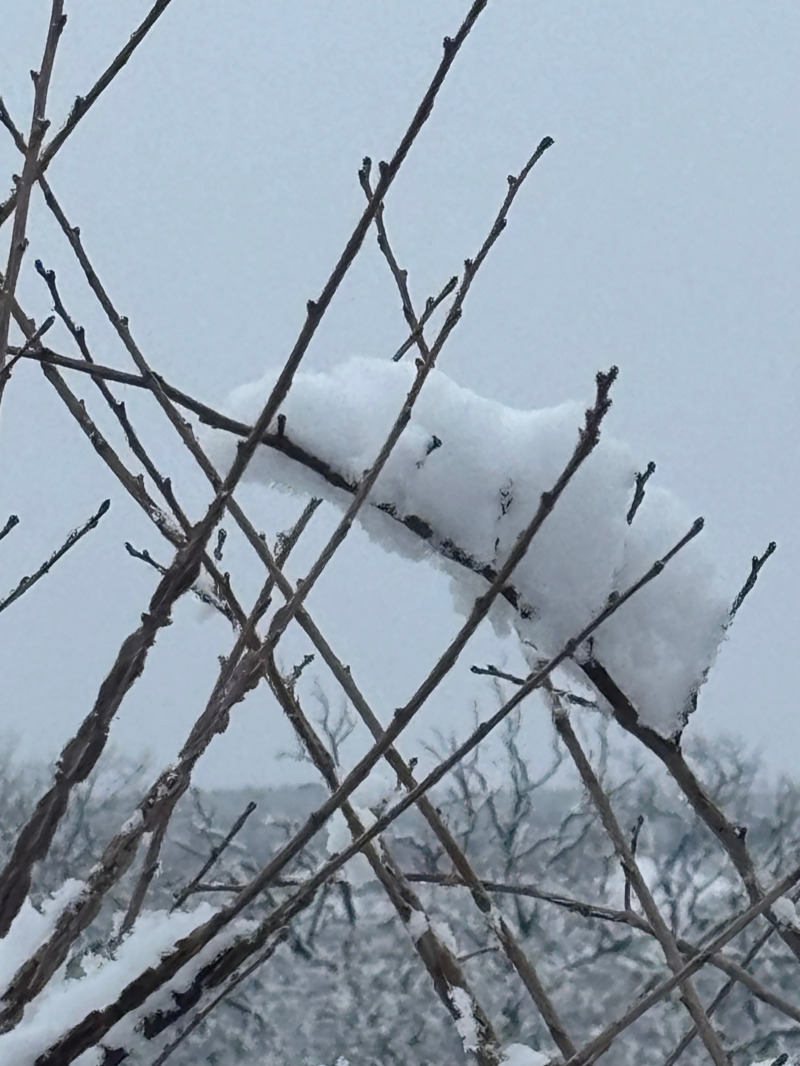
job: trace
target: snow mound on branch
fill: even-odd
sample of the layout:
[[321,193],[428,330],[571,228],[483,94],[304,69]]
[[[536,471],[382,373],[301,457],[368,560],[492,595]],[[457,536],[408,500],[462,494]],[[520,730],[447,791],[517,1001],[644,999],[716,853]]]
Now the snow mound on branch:
[[[535,514],[542,493],[552,488],[574,450],[585,407],[576,403],[535,410],[520,410],[480,397],[434,369],[424,385],[408,424],[359,517],[364,528],[384,546],[414,558],[434,556],[453,578],[456,606],[466,612],[487,583],[457,560],[466,559],[474,570],[502,565],[519,534]],[[575,475],[511,579],[523,607],[522,615],[501,599],[491,618],[501,631],[512,623],[540,657],[552,656],[603,608],[612,592],[623,591],[689,531],[693,518],[672,494],[651,485],[630,527],[625,520],[633,498],[635,472],[643,468],[627,447],[604,433],[597,448]],[[728,618],[729,598],[721,594],[711,559],[694,541],[661,574],[601,626],[594,638],[592,652],[636,707],[642,721],[666,737],[681,730],[691,696],[713,663]],[[415,378],[414,365],[354,357],[328,372],[299,371],[281,409],[286,437],[354,486],[375,460]],[[261,447],[248,468],[247,479],[324,497],[345,508],[353,496],[301,463],[269,447]],[[227,407],[234,417],[251,424],[258,416],[278,375],[275,371],[233,393]],[[209,449],[221,469],[230,466],[237,442],[229,434],[213,434]],[[381,506],[406,522],[406,526],[379,510]]]

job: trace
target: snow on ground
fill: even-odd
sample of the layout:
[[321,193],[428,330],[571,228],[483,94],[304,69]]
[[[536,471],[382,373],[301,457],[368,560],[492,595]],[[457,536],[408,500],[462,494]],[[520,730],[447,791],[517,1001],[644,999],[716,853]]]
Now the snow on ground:
[[[574,450],[585,407],[575,403],[536,410],[518,410],[478,396],[434,369],[423,388],[410,422],[371,494],[372,505],[391,505],[400,517],[417,516],[436,532],[430,542],[450,542],[479,562],[498,568],[536,511],[541,493],[551,488]],[[492,616],[500,629],[512,622],[542,657],[554,654],[605,605],[611,592],[623,591],[688,531],[694,518],[673,495],[651,484],[631,526],[625,520],[633,497],[635,472],[645,466],[626,446],[603,433],[600,445],[577,473],[516,571],[512,581],[532,615],[523,620],[502,602]],[[711,558],[695,540],[651,583],[606,622],[595,636],[593,653],[636,706],[643,721],[667,737],[680,729],[690,696],[711,665],[724,634],[731,597],[720,590]],[[416,374],[412,364],[355,357],[327,372],[299,371],[281,409],[287,439],[319,458],[352,484],[373,464]],[[346,507],[352,496],[273,448],[260,448],[249,468],[247,478],[301,493],[314,493]],[[384,546],[415,558],[432,555],[429,544],[373,506],[361,510],[362,525]],[[229,400],[228,411],[249,424],[258,416],[278,373],[271,370],[260,381],[238,389]],[[486,583],[459,564],[439,561],[453,578],[455,605],[467,611]],[[214,459],[222,469],[231,463],[237,440],[217,432],[208,441]]]

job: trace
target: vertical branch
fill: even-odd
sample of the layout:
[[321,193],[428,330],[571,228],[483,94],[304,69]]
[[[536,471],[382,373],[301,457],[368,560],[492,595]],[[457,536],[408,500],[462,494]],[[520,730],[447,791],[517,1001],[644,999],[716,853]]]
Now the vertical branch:
[[[478,1001],[454,955],[436,934],[415,891],[405,879],[383,840],[378,838],[363,848],[363,854],[410,934],[415,948],[433,982],[436,993],[454,1021],[459,1022],[463,1017],[461,1004],[463,996],[467,997],[470,1013],[476,1024],[479,1042],[475,1056],[482,1066],[496,1066],[500,1061],[499,1043],[488,1016]],[[296,696],[282,678],[275,663],[274,653],[270,652],[266,661],[266,672],[270,687],[308,754],[331,792],[336,794],[340,784],[333,759],[302,709]],[[363,835],[365,827],[352,803],[344,797],[339,805],[354,841]],[[422,932],[414,927],[421,918]]]
[[[719,841],[742,880],[751,902],[755,904],[762,898],[763,891],[754,862],[745,841],[746,829],[733,824],[708,793],[688,763],[680,747],[679,738],[666,739],[640,722],[636,709],[599,662],[591,659],[577,664],[597,690],[609,701],[615,721],[627,732],[639,740],[658,757],[679,787],[694,811]],[[800,931],[780,923],[768,912],[768,918],[776,927],[778,934],[796,958],[800,961]]]
[[[49,125],[46,115],[47,97],[58,43],[67,18],[63,13],[63,0],[53,0],[48,31],[42,61],[38,72],[31,71],[35,91],[32,118],[21,178],[17,183],[15,212],[6,270],[0,294],[0,369],[5,365],[12,307],[24,253],[27,246],[26,232],[32,187],[36,179],[40,152],[44,136]],[[4,383],[0,380],[0,397]]]
[[[569,713],[563,708],[548,682],[544,683],[545,690],[550,698],[555,728],[568,750],[599,814],[603,825],[641,904],[650,925],[661,946],[669,968],[677,975],[683,970],[684,962],[679,949],[642,875],[604,791],[587,758],[570,722]],[[680,984],[682,1000],[694,1023],[708,1052],[716,1066],[730,1066],[730,1060],[708,1018],[692,982],[686,978]]]

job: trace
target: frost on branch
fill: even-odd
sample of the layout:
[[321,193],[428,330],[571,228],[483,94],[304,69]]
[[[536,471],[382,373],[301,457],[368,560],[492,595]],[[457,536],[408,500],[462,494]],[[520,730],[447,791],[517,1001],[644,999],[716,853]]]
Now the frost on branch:
[[[366,530],[384,546],[413,558],[434,557],[451,575],[456,606],[467,610],[484,586],[479,574],[502,565],[518,535],[535,513],[541,494],[551,489],[574,449],[584,410],[577,403],[524,412],[481,397],[434,369],[422,391],[408,425],[359,517]],[[608,598],[637,579],[687,531],[693,518],[672,494],[651,485],[630,526],[626,521],[640,464],[625,445],[606,436],[573,479],[513,576],[517,609],[505,601],[493,611],[493,623],[502,631],[511,622],[539,657],[553,654],[607,604]],[[666,737],[681,730],[690,700],[712,664],[725,630],[730,601],[721,593],[711,560],[695,543],[672,561],[660,578],[640,591],[598,630],[591,651],[637,708],[643,722]],[[363,473],[373,463],[412,386],[413,365],[353,357],[329,372],[299,372],[271,430],[316,461],[316,469],[271,447],[262,447],[249,468],[249,479],[299,492],[321,495],[344,507]],[[260,381],[238,389],[229,400],[230,413],[249,424],[257,417],[277,375],[270,371]],[[235,451],[234,439],[220,435],[211,444],[217,463],[227,467]]]

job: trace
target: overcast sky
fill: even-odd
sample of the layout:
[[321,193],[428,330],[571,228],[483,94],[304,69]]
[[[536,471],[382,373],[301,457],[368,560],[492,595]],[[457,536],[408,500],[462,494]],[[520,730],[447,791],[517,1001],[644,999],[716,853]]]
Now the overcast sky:
[[[591,397],[595,372],[616,362],[621,372],[608,429],[658,464],[657,478],[707,519],[706,540],[734,597],[751,561],[774,538],[779,544],[724,647],[690,728],[712,736],[734,731],[762,749],[769,768],[796,774],[799,743],[797,628],[800,624],[800,550],[798,543],[800,200],[799,195],[800,8],[792,1],[707,0],[695,4],[490,0],[386,204],[387,226],[419,307],[477,250],[506,191],[506,182],[545,134],[556,139],[520,196],[440,363],[457,382],[510,405],[535,407]],[[390,157],[441,56],[441,37],[456,30],[467,4],[299,0],[282,4],[174,0],[154,31],[52,165],[49,179],[146,356],[170,381],[214,404],[285,357],[364,205],[356,174],[363,156]],[[157,578],[153,571],[126,556],[125,539],[168,563],[171,554],[91,451],[34,364],[16,370],[1,414],[0,525],[12,511],[22,520],[0,551],[1,582],[10,589],[109,495],[113,510],[94,534],[0,620],[1,724],[17,733],[22,752],[55,756],[89,709],[122,639],[136,626]],[[458,626],[445,577],[432,567],[386,556],[356,530],[310,598],[309,609],[385,720],[414,689]],[[232,637],[225,624],[182,602],[113,729],[115,744],[135,758],[149,749],[157,765],[173,757],[201,708]],[[393,282],[370,238],[308,353],[309,367],[331,366],[353,352],[388,357],[405,335]],[[199,783],[228,785],[314,779],[314,770],[274,756],[293,742],[263,686],[199,766]],[[145,2],[73,1],[54,73],[51,114],[57,128],[77,94],[86,91],[147,10]],[[20,297],[39,321],[49,313],[49,297],[32,269],[35,256],[54,268],[72,315],[85,325],[96,359],[128,368],[126,358],[98,313],[66,245],[36,194]],[[434,728],[466,735],[475,699],[487,711],[496,696],[467,672],[471,662],[518,662],[513,643],[483,631],[401,748],[420,755]],[[19,126],[29,123],[32,67],[38,66],[50,4],[0,1],[0,91]],[[153,406],[128,393],[125,398],[194,518],[200,516],[210,494]],[[271,535],[291,523],[303,500],[248,489],[240,493],[254,519]],[[233,534],[227,564],[252,596],[261,578],[258,569]],[[531,703],[524,730],[531,754],[550,747],[547,717]],[[322,515],[289,572],[300,576],[333,520]],[[3,191],[21,162],[0,130]],[[74,383],[104,427],[110,424],[84,381]],[[294,636],[280,646],[287,667],[306,650]],[[64,333],[52,330],[51,345],[72,353]],[[335,693],[320,664],[307,674]]]

